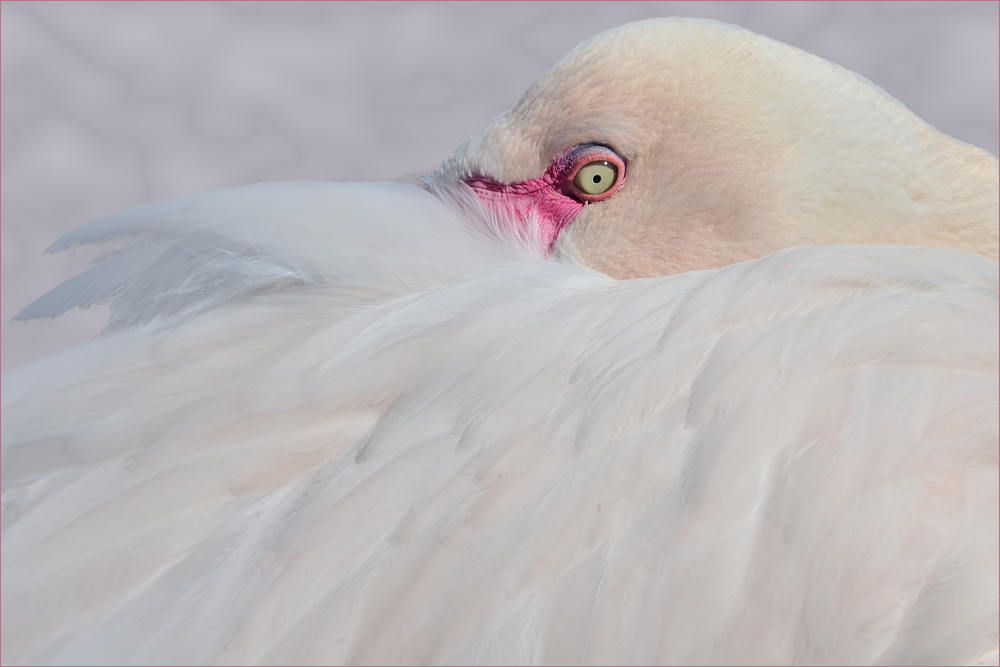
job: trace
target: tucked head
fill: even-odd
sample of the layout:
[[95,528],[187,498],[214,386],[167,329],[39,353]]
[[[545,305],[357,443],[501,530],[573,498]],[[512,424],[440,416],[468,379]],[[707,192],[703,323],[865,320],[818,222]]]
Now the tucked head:
[[483,201],[522,220],[534,215],[555,252],[569,242],[590,266],[619,278],[658,275],[727,265],[793,246],[820,243],[890,243],[961,248],[996,258],[997,234],[997,161],[991,155],[938,133],[876,87],[851,72],[810,54],[735,27],[704,20],[656,19],[625,25],[581,44],[542,77],[515,104],[446,161],[442,172],[470,184]]

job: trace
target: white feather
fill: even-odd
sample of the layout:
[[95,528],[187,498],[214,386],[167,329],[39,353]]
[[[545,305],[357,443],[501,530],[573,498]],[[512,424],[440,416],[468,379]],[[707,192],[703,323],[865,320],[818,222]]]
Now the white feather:
[[[223,303],[296,285],[336,285],[346,292],[389,294],[434,286],[489,265],[542,252],[529,240],[510,244],[514,228],[490,215],[461,215],[461,211],[479,211],[477,205],[454,184],[431,182],[437,197],[411,185],[388,183],[339,183],[297,182],[258,184],[192,195],[137,207],[103,217],[73,231],[56,241],[46,252],[58,252],[82,245],[129,239],[121,250],[82,274],[63,283],[28,306],[15,318],[24,320],[57,316],[73,308],[111,302],[113,313],[107,328],[111,330],[178,313],[190,315]],[[401,224],[400,212],[405,212],[407,224]]]
[[[255,213],[246,246],[259,254],[227,266],[238,276],[247,262],[286,269],[295,279],[228,281],[199,312],[144,305],[157,288],[120,305],[124,325],[161,314],[160,326],[126,328],[4,376],[3,650],[5,663],[773,663],[968,662],[997,643],[997,263],[960,251],[892,246],[811,246],[716,270],[620,282],[571,263],[536,259],[486,234],[449,235],[462,215],[414,187],[292,184],[270,186],[278,210],[296,190],[348,215],[330,216],[310,206]],[[261,185],[144,208],[105,219],[64,244],[145,232],[121,258],[131,280],[186,272],[203,283],[197,262],[159,265],[141,254],[157,243],[239,252],[237,216],[213,219],[213,200],[249,212]],[[109,292],[102,277],[79,291],[81,302]],[[416,209],[377,204],[394,196],[427,203]],[[388,271],[390,289],[372,289]]]

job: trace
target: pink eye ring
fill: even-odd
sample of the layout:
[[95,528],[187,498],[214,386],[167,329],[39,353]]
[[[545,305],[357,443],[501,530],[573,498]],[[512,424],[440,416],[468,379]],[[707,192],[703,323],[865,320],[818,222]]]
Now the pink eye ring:
[[572,196],[585,202],[599,202],[615,194],[623,182],[625,174],[625,163],[619,156],[605,146],[591,144],[575,148],[566,156],[570,166],[565,172],[565,188]]

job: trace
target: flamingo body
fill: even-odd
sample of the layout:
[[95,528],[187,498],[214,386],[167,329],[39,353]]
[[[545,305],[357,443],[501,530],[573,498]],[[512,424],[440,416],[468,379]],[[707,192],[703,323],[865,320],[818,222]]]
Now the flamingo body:
[[[74,307],[111,302],[110,330],[99,338],[8,373],[3,378],[3,659],[10,664],[760,663],[959,664],[996,660],[998,612],[998,268],[984,244],[974,232],[996,204],[966,197],[958,213],[972,211],[954,247],[830,244],[734,247],[735,264],[707,254],[698,270],[682,271],[655,249],[676,230],[668,225],[645,257],[632,246],[617,265],[634,279],[615,280],[594,244],[616,224],[647,223],[651,163],[624,143],[577,135],[518,177],[503,173],[530,140],[539,87],[462,150],[423,188],[399,184],[267,183],[184,197],[106,216],[64,237],[52,249],[109,241],[123,243],[116,254],[36,301],[22,317],[51,317]],[[604,153],[616,181],[606,198],[577,196],[574,156]],[[989,161],[976,154],[966,193],[989,193]],[[577,202],[535,210],[521,203],[539,178],[547,202]],[[585,71],[599,39],[569,57]],[[848,231],[865,216],[852,208],[842,225]],[[649,24],[611,34],[648,37]],[[806,223],[837,226],[828,212]],[[948,202],[926,205],[939,218]]]

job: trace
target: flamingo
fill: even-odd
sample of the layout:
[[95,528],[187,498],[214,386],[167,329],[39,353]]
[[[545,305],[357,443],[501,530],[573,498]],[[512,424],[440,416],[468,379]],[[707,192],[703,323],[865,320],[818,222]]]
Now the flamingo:
[[78,306],[110,302],[113,313],[104,336],[9,372],[3,378],[3,658],[9,664],[658,663],[997,664],[998,589],[997,358],[997,160],[937,132],[871,83],[829,62],[733,26],[703,20],[652,19],[605,32],[574,49],[422,184],[267,183],[193,195],[113,213],[69,233],[51,249],[118,240],[117,253],[36,300],[19,318],[51,317]]

